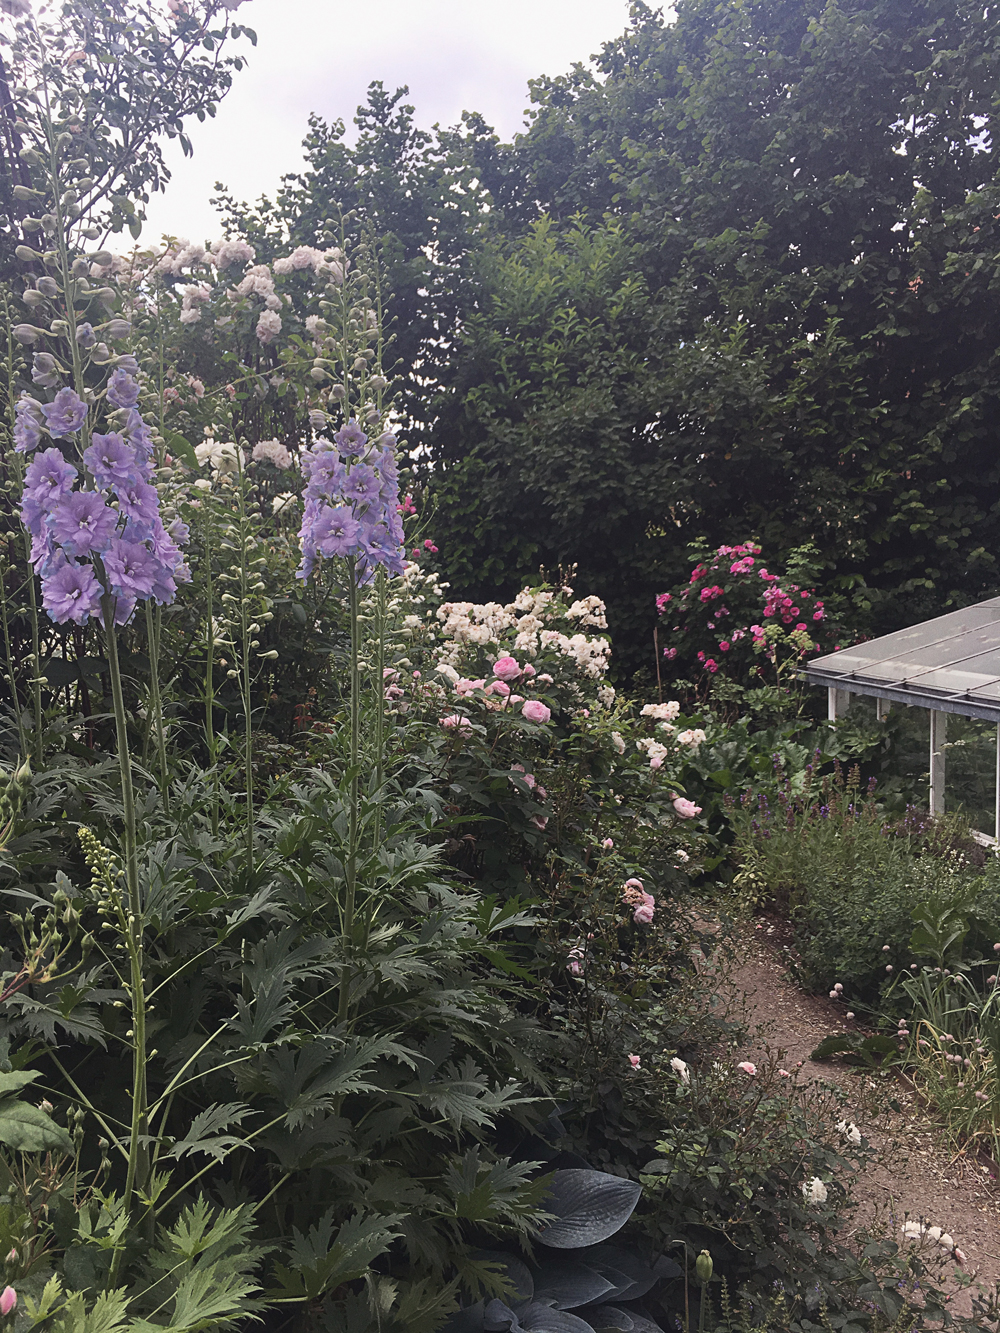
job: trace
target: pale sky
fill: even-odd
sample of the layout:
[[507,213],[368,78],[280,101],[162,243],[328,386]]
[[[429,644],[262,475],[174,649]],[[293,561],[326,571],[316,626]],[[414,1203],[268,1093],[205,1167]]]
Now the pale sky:
[[343,118],[353,137],[352,119],[371,81],[380,78],[389,91],[406,83],[419,127],[456,124],[463,110],[479,110],[505,141],[522,129],[528,78],[567,73],[575,61],[584,62],[628,26],[628,0],[246,0],[235,16],[258,33],[257,49],[242,41],[250,66],[238,74],[214,121],[186,123],[195,154],[186,160],[174,144],[166,146],[173,178],[164,195],[153,195],[141,242],[150,244],[164,232],[203,242],[220,234],[218,216],[208,202],[219,179],[240,199],[255,200],[262,192],[273,196],[282,175],[302,165],[301,145],[310,111],[329,119]]

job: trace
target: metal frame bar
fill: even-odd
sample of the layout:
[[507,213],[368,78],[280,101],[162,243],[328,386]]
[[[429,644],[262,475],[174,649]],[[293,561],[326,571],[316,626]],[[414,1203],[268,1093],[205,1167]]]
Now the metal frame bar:
[[929,781],[929,808],[931,817],[945,813],[945,787],[947,762],[945,745],[946,747],[948,713],[936,710],[930,710]]
[[1000,699],[997,703],[975,702],[960,695],[939,695],[928,692],[897,687],[878,686],[831,673],[806,669],[799,674],[810,684],[840,691],[938,711],[954,713],[1000,724]]

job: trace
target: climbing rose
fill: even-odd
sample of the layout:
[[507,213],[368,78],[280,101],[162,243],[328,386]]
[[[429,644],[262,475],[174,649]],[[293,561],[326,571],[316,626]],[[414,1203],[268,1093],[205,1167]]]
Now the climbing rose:
[[738,1064],[737,1068],[749,1076],[755,1076],[757,1073],[757,1067],[751,1062],[745,1061]]
[[688,800],[679,796],[674,798],[672,803],[675,810],[680,817],[686,819],[693,818],[702,812],[700,807]]

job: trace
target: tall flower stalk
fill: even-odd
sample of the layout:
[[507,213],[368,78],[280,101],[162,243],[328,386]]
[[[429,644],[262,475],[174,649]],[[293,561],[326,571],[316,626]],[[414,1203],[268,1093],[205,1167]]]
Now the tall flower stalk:
[[[359,893],[358,868],[362,853],[363,673],[367,674],[378,696],[374,726],[376,801],[380,798],[383,770],[382,677],[386,579],[403,572],[403,529],[399,509],[396,435],[387,427],[383,397],[386,381],[381,372],[382,339],[377,268],[371,247],[359,246],[353,273],[342,230],[323,308],[332,321],[315,320],[315,358],[310,374],[316,382],[333,381],[323,392],[323,418],[334,412],[342,423],[331,439],[321,434],[299,460],[306,483],[300,540],[302,560],[298,576],[308,581],[328,559],[338,562],[346,584],[350,627],[348,744],[347,749],[348,835],[344,866],[344,888],[340,912],[344,956],[337,1013],[342,1022],[349,1017]],[[364,658],[365,638],[360,606],[361,590],[375,583],[375,663]],[[380,837],[380,821],[376,821],[368,836]]]
[[[115,724],[121,786],[126,903],[123,908],[129,962],[128,991],[132,1008],[132,1109],[125,1206],[136,1209],[148,1182],[145,1004],[143,992],[143,919],[132,764],[116,629],[131,619],[139,601],[171,602],[179,580],[189,576],[176,540],[164,528],[153,478],[153,437],[139,410],[138,363],[128,353],[113,354],[107,343],[128,338],[132,326],[111,312],[117,296],[113,288],[92,289],[87,276],[95,256],[85,257],[70,237],[77,210],[73,190],[63,190],[62,163],[74,137],[56,120],[45,93],[37,122],[23,131],[34,139],[29,151],[48,179],[48,211],[43,222],[54,247],[43,254],[18,246],[18,257],[45,272],[29,280],[23,298],[33,321],[15,326],[13,335],[34,351],[31,381],[46,397],[23,394],[15,405],[13,434],[16,453],[32,458],[25,471],[20,515],[30,538],[30,563],[41,580],[42,604],[53,623],[84,625],[93,618],[103,624]],[[165,743],[160,740],[161,784],[167,786]],[[34,669],[38,676],[38,647],[34,647]],[[153,710],[159,711],[158,681]]]

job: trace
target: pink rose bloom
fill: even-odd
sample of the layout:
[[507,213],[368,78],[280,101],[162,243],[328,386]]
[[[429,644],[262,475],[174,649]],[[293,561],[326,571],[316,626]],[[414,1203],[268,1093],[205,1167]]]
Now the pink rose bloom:
[[528,663],[522,668],[522,676],[526,679],[535,675],[535,668],[532,664]]
[[738,1064],[737,1068],[749,1076],[756,1076],[757,1072],[756,1066],[752,1062],[746,1061]]
[[538,676],[539,683],[553,684],[554,682],[553,678],[549,673],[544,673]]
[[636,908],[633,914],[633,919],[636,924],[648,925],[651,924],[654,914],[655,906],[655,899],[652,895],[643,892],[643,900]]
[[601,844],[602,849],[609,850],[613,848],[614,846],[613,840],[610,838],[605,838]]
[[532,816],[531,821],[538,829],[543,830],[546,828],[548,821],[548,816]]
[[731,647],[731,643],[726,640],[720,640],[719,645],[721,651],[725,652],[729,651]]
[[652,770],[657,770],[663,765],[663,757],[658,755],[654,755],[650,757],[649,765]]
[[439,725],[446,730],[454,730],[463,735],[467,735],[471,734],[471,726],[468,718],[458,714],[453,714],[439,719]]
[[790,1078],[791,1076],[790,1072],[784,1069],[779,1069],[778,1072],[779,1076],[785,1078]]
[[566,966],[573,976],[579,976],[582,970],[581,965],[578,959],[572,957]]
[[467,696],[474,692],[474,690],[484,688],[485,684],[485,679],[472,680],[465,678],[460,678],[455,685],[455,691],[461,696]]
[[498,680],[490,683],[486,688],[486,692],[505,697],[510,694],[510,687],[504,681]]
[[528,700],[523,703],[521,711],[524,718],[530,722],[538,724],[544,724],[550,720],[551,710],[539,700]]
[[522,674],[521,667],[513,657],[505,656],[497,660],[493,665],[493,672],[499,679],[508,681],[515,679]]
[[3,1290],[0,1294],[0,1315],[5,1317],[17,1306],[17,1295],[15,1289],[8,1285]]
[[508,703],[512,706],[524,702],[524,697],[517,694],[512,694],[509,696]]
[[646,897],[642,881],[637,878],[631,878],[624,883],[622,891],[623,900],[630,906],[640,906]]
[[701,807],[696,806],[693,802],[679,796],[674,798],[672,803],[675,810],[680,817],[686,819],[693,818],[702,812]]
[[638,1070],[641,1066],[641,1060],[639,1056],[634,1054],[629,1054],[628,1058],[632,1068]]
[[522,779],[529,789],[535,788],[536,780],[533,774],[528,773],[521,764],[516,763],[511,766],[511,771],[520,775]]

